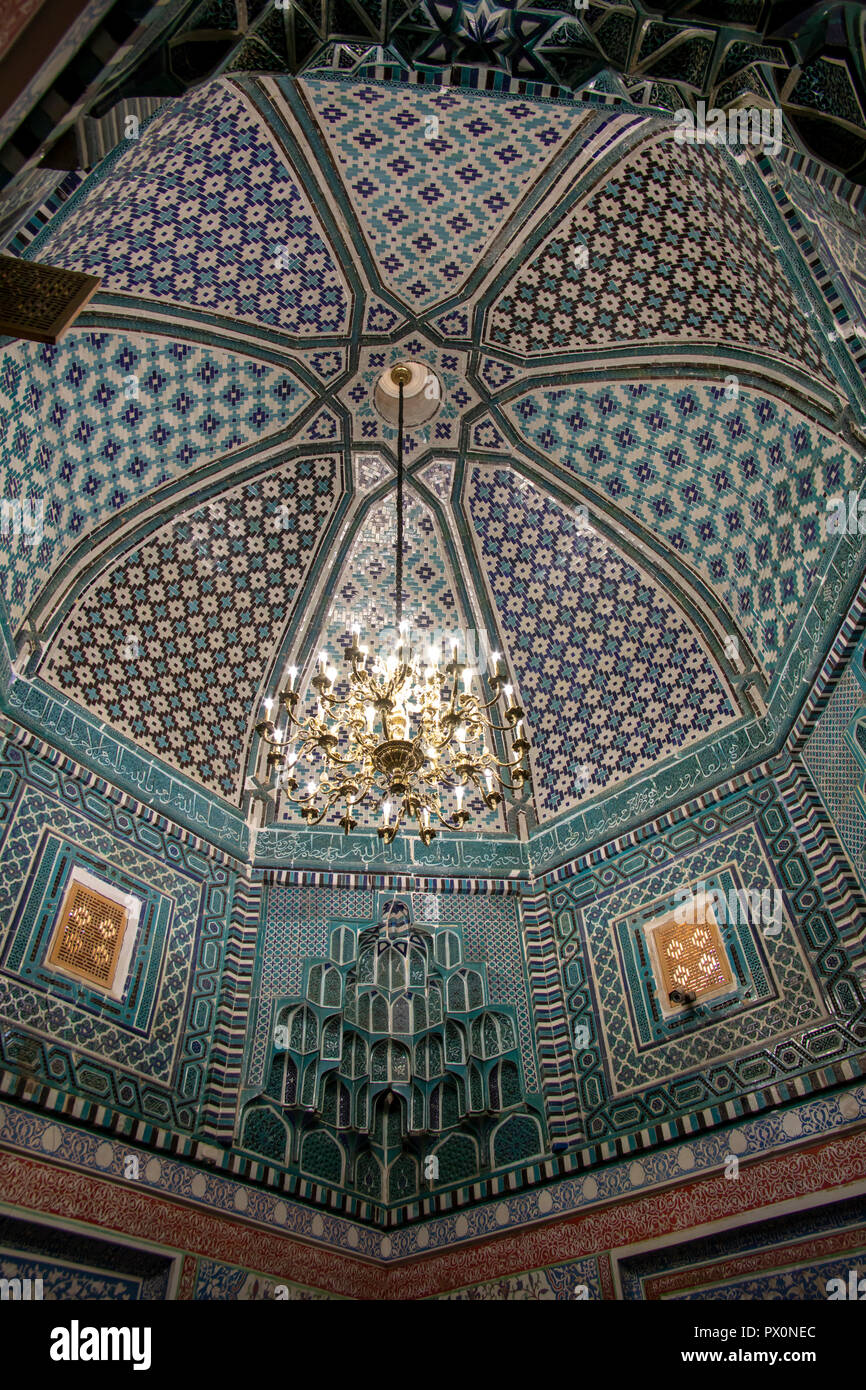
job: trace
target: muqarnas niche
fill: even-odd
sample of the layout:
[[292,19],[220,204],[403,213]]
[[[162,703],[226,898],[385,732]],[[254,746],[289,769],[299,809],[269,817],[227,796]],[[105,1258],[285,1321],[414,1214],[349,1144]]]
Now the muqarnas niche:
[[386,1206],[403,1203],[455,1184],[476,1181],[539,1155],[546,1149],[542,1107],[527,1100],[514,1010],[490,1003],[486,966],[464,961],[461,934],[455,927],[439,926],[434,932],[413,923],[407,903],[394,898],[385,902],[379,924],[360,931],[348,925],[333,928],[329,958],[306,963],[301,997],[276,1000],[264,1089],[247,1100],[242,1119],[241,1146],[276,1165],[342,1188],[370,1202]]

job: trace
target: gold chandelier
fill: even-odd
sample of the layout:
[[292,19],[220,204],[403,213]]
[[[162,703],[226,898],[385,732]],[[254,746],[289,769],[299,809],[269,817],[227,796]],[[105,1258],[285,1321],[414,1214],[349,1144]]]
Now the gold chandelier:
[[[474,789],[491,810],[502,802],[502,792],[525,786],[530,776],[524,764],[529,745],[524,733],[524,711],[517,705],[497,653],[492,654],[491,698],[484,702],[473,690],[473,670],[459,659],[456,644],[449,656],[431,647],[423,657],[411,646],[409,626],[402,615],[403,523],[403,426],[404,388],[413,375],[407,365],[392,367],[389,378],[398,391],[398,441],[396,578],[396,649],[373,658],[360,643],[360,627],[355,625],[345,658],[350,669],[341,684],[326,652],[320,653],[317,672],[310,682],[317,698],[315,715],[299,714],[298,668],[289,668],[289,680],[278,696],[287,725],[279,732],[272,718],[274,701],[266,701],[266,717],[255,730],[269,747],[268,771],[279,770],[278,783],[309,825],[319,824],[333,808],[344,808],[339,823],[347,835],[359,824],[353,813],[362,804],[383,814],[378,836],[390,844],[402,824],[414,822],[425,845],[436,836],[435,824],[459,830],[471,819],[464,803],[467,792]],[[321,773],[301,789],[297,774],[301,765],[323,763]],[[511,755],[500,759],[494,751],[497,733],[511,740]],[[497,722],[496,709],[501,709],[504,722]]]

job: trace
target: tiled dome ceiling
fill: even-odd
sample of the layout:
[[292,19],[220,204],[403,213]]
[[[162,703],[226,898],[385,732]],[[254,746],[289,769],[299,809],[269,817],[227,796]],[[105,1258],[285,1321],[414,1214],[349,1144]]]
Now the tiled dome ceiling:
[[[376,634],[391,622],[395,437],[372,406],[373,385],[384,367],[407,356],[429,363],[443,384],[443,407],[429,425],[407,432],[407,590],[410,617],[429,632],[471,629],[507,653],[533,737],[533,798],[523,806],[539,855],[547,856],[748,763],[770,746],[797,703],[791,644],[811,621],[815,663],[831,641],[822,602],[842,564],[825,530],[826,496],[860,486],[864,462],[847,402],[862,395],[862,377],[832,311],[860,288],[823,261],[825,300],[784,217],[797,191],[782,164],[742,165],[724,148],[677,146],[668,120],[610,94],[579,100],[527,90],[424,85],[364,66],[351,74],[217,79],[163,109],[137,140],[101,165],[34,246],[38,259],[101,276],[101,292],[60,346],[8,345],[1,366],[6,494],[47,497],[42,543],[14,551],[7,591],[10,626],[33,644],[15,715],[38,725],[51,699],[79,712],[97,765],[159,801],[163,784],[185,788],[211,826],[244,821],[250,794],[269,804],[259,856],[316,858],[316,837],[274,814],[260,777],[254,726],[291,657],[301,667],[324,643],[336,651],[353,615]],[[517,827],[513,812],[478,822],[506,870]],[[862,242],[812,187],[814,223]],[[383,851],[359,832],[348,860],[367,863]],[[469,836],[453,862],[472,863]],[[452,863],[439,843],[430,862]]]

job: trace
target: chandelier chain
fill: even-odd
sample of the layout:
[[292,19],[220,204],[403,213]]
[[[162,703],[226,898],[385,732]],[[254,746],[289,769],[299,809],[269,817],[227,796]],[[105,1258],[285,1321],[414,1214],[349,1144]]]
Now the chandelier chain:
[[[398,364],[391,368],[390,382],[398,388],[397,515],[395,569],[397,634],[393,651],[375,653],[361,643],[361,624],[354,624],[344,657],[349,669],[342,680],[327,651],[319,652],[318,669],[307,684],[308,711],[304,711],[298,667],[289,667],[289,680],[276,699],[265,700],[265,717],[255,728],[268,747],[267,770],[279,770],[279,788],[297,805],[308,826],[319,824],[330,812],[342,809],[338,823],[347,835],[358,827],[357,807],[381,811],[380,839],[390,844],[403,824],[413,824],[425,845],[435,837],[437,823],[449,830],[461,830],[472,817],[466,798],[477,798],[491,811],[500,806],[505,792],[521,791],[530,779],[525,760],[530,747],[523,728],[525,717],[497,653],[491,654],[492,670],[487,674],[488,699],[482,691],[482,672],[461,659],[456,641],[444,652],[430,646],[424,656],[415,649],[403,614],[404,476],[404,387],[422,374],[417,365]],[[310,780],[303,791],[299,779],[307,769]],[[503,756],[498,756],[499,735],[503,735]]]
[[397,530],[396,553],[396,612],[398,631],[402,622],[403,614],[403,594],[402,590],[403,572],[403,469],[404,385],[402,378],[399,383],[397,470]]

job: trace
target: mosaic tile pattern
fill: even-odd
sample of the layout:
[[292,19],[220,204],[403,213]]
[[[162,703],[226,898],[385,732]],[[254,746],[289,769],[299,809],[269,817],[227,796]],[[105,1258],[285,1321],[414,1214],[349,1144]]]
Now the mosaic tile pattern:
[[[326,620],[312,647],[315,652],[326,649],[339,659],[350,644],[352,622],[359,621],[362,627],[362,641],[373,650],[397,641],[394,623],[396,597],[394,563],[396,540],[396,494],[393,488],[367,513],[334,585]],[[441,537],[431,513],[408,485],[404,492],[404,613],[419,644],[430,635],[461,628],[463,620],[446,563]]]
[[346,363],[345,349],[341,347],[307,351],[298,354],[310,367],[324,383],[330,385],[335,377],[339,376],[345,369]]
[[406,320],[392,305],[369,293],[365,300],[364,325],[364,332],[368,334],[390,333]]
[[[141,1085],[172,1086],[183,1010],[190,979],[200,903],[200,885],[179,871],[180,866],[165,862],[131,843],[121,844],[116,836],[41,790],[26,788],[0,850],[7,933],[0,976],[4,1055],[9,1055],[17,1028],[43,1040],[54,1081],[76,1090],[76,1081],[105,1102],[115,1101],[127,1108],[133,1095],[126,1073],[132,1073]],[[92,869],[93,857],[108,863],[110,878],[124,872],[139,884],[152,885],[152,902],[162,896],[173,905],[173,912],[150,924],[158,947],[149,981],[143,982],[153,1001],[132,1028],[125,1006],[100,1008],[89,990],[54,991],[43,977],[14,965],[27,946],[48,885],[47,872],[54,861],[43,862],[40,840],[47,824],[76,843],[76,861]],[[145,960],[150,944],[144,935],[136,953]],[[162,1118],[171,1119],[170,1107]]]
[[12,622],[20,621],[38,591],[69,550],[91,530],[163,484],[284,428],[312,398],[288,371],[218,349],[142,335],[72,330],[58,346],[17,342],[6,347],[0,361],[0,457],[3,461],[0,489],[4,497],[43,498],[44,511],[43,539],[37,547],[23,535],[10,549],[5,584]]
[[572,518],[550,499],[506,469],[474,469],[467,490],[467,502],[491,591],[496,594],[501,622],[531,732],[535,805],[545,819],[731,722],[737,713],[699,640],[657,585],[593,532],[578,533]]
[[495,393],[517,379],[517,372],[514,367],[493,357],[483,356],[479,368],[479,374],[490,391]]
[[375,490],[390,476],[394,476],[394,469],[385,458],[378,454],[356,453],[353,458],[355,490],[359,493],[364,494]]
[[258,718],[257,695],[303,579],[319,535],[339,496],[340,472],[337,458],[325,456],[289,461],[260,480],[226,492],[207,505],[181,515],[91,583],[60,628],[42,664],[43,677],[145,747],[215,792],[232,799],[240,793],[248,728]]
[[[199,842],[140,814],[128,800],[98,791],[98,780],[63,759],[48,762],[32,749],[6,745],[0,754],[0,962],[0,1055],[5,1068],[17,1066],[22,1055],[29,1057],[28,1072],[42,1086],[79,1099],[82,1105],[107,1106],[123,1124],[128,1116],[187,1132],[215,1133],[209,1126],[210,1103],[229,1078],[233,1094],[243,1043],[221,1027],[220,988],[235,1000],[243,995],[243,952],[225,950],[234,929],[234,877],[219,859],[198,853]],[[30,964],[47,948],[46,919],[51,920],[58,878],[73,861],[102,878],[133,890],[144,902],[128,995],[116,1005],[96,998],[87,988],[46,985],[45,971]],[[218,1037],[218,1056],[211,1058],[212,1037]]]
[[474,448],[484,452],[496,452],[509,453],[509,446],[501,430],[494,421],[492,415],[483,415],[473,423],[471,432],[472,444]]
[[306,337],[338,332],[347,325],[350,295],[309,199],[295,176],[280,163],[256,116],[232,88],[219,81],[203,85],[185,99],[171,103],[109,168],[88,184],[71,213],[39,249],[42,260],[101,276],[103,288],[207,310]]
[[750,390],[740,389],[737,400],[727,400],[721,377],[718,385],[634,383],[582,389],[572,387],[528,393],[503,407],[520,433],[541,452],[608,495],[615,504],[635,516],[702,574],[749,636],[761,661],[772,670],[816,576],[826,544],[827,497],[845,492],[857,483],[864,467],[851,450],[791,408]]
[[454,465],[451,461],[437,461],[421,470],[418,476],[423,483],[433,492],[440,502],[449,503],[453,485]]
[[832,275],[834,286],[842,299],[849,317],[860,329],[857,340],[862,344],[866,335],[866,237],[863,224],[863,216],[828,190],[801,174],[779,163],[774,166],[782,185],[804,220],[818,251]]
[[[438,927],[454,922],[461,929],[467,956],[486,963],[491,1001],[513,1007],[517,1018],[524,1072],[528,1091],[534,1091],[539,1086],[531,1005],[525,970],[521,909],[516,899],[510,897],[481,899],[461,894],[448,894],[432,898],[438,905]],[[429,901],[432,895],[422,895]]]
[[[720,877],[728,888],[722,866],[735,865],[737,886],[772,891],[775,883],[770,863],[753,828],[718,837],[709,846],[598,900],[582,915],[586,939],[585,953],[594,984],[613,1096],[651,1085],[675,1084],[676,1079],[709,1064],[720,1069],[734,1053],[790,1035],[825,1020],[827,1013],[805,960],[803,947],[787,921],[778,936],[762,935],[760,925],[749,924],[753,946],[762,958],[745,977],[740,998],[732,1007],[711,1009],[693,1024],[668,1029],[666,1039],[648,1047],[636,1031],[631,1000],[640,987],[641,962],[628,918],[648,904],[674,895],[679,888]],[[731,955],[734,933],[729,923],[724,927],[726,948]],[[567,983],[578,981],[577,963],[567,968]],[[773,982],[770,991],[762,987],[764,974]]]
[[[514,1013],[491,999],[485,962],[466,957],[462,932],[450,922],[434,934],[414,922],[409,898],[379,894],[376,925],[365,931],[332,931],[327,955],[305,960],[300,996],[279,999],[278,1023],[290,1031],[284,1045],[269,1041],[265,1091],[250,1098],[242,1123],[242,1148],[286,1166],[288,1129],[296,1124],[298,1102],[316,1108],[316,1118],[307,1119],[299,1160],[303,1173],[348,1187],[360,1196],[398,1206],[426,1192],[417,1155],[388,1153],[410,1129],[436,1132],[429,1141],[439,1158],[441,1183],[480,1176],[490,1166],[479,1155],[488,1153],[495,1167],[538,1154],[542,1136],[531,1106],[526,1105]],[[363,1071],[341,1067],[338,1081],[332,1063],[360,1044],[367,1060]],[[476,1122],[480,1113],[497,1117],[495,1130],[483,1137]],[[371,1153],[359,1153],[345,1130],[368,1137]],[[391,1073],[382,1051],[402,1058]],[[300,1032],[297,1026],[298,1009],[308,1009]],[[387,1094],[400,1103],[392,1108],[381,1083],[391,1083]]]
[[862,883],[866,885],[866,817],[857,799],[856,788],[864,780],[864,772],[846,741],[844,735],[858,711],[866,706],[866,694],[849,667],[833,692],[805,747],[803,756]]
[[335,413],[327,408],[322,408],[304,427],[296,432],[293,437],[293,444],[304,443],[321,444],[339,440],[342,435],[342,428],[340,419]]
[[[541,250],[519,271],[488,313],[487,338],[491,346],[531,356],[640,340],[744,344],[795,363],[813,377],[830,378],[781,265],[745,195],[722,158],[709,147],[677,145],[671,140],[643,146],[610,174],[599,188],[548,237]],[[579,248],[586,248],[585,269],[574,257]]]
[[[785,1084],[818,1064],[838,1066],[862,1052],[862,991],[841,940],[837,917],[822,879],[774,783],[766,777],[704,810],[682,817],[639,845],[615,848],[598,863],[581,862],[575,873],[550,889],[550,907],[563,963],[567,1005],[578,1047],[579,1083],[586,1136],[593,1141],[671,1123],[677,1115],[707,1113],[756,1087],[775,1088],[781,1098],[794,1094]],[[622,923],[656,915],[656,907],[683,889],[723,874],[725,865],[744,888],[776,888],[782,895],[781,932],[772,935],[748,922],[758,960],[748,973],[762,972],[771,990],[744,992],[739,1006],[718,1015],[711,1012],[682,1036],[648,1046],[641,1045],[632,1018],[631,996],[641,988],[639,959],[622,949]]]
[[480,102],[467,93],[433,89],[420,100],[418,89],[346,84],[309,79],[302,83],[372,252],[384,284],[416,311],[431,307],[458,290],[493,239],[572,130],[586,117],[570,105],[494,98]]

